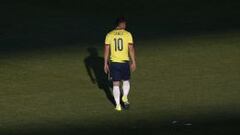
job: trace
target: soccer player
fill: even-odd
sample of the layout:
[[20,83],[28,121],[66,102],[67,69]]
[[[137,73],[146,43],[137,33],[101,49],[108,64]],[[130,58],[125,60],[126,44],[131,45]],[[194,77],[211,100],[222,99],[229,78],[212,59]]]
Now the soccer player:
[[[116,24],[116,28],[107,34],[106,38],[105,39],[104,60],[104,70],[106,74],[109,73],[112,78],[113,84],[113,96],[115,100],[116,106],[116,110],[121,112],[122,108],[120,103],[121,98],[124,105],[123,108],[128,109],[130,104],[128,100],[128,96],[130,88],[130,70],[135,72],[136,67],[135,52],[133,44],[133,39],[131,33],[125,30],[126,28],[126,20],[122,17],[117,19]],[[120,85],[122,82],[122,86],[123,94],[122,98],[120,96]]]

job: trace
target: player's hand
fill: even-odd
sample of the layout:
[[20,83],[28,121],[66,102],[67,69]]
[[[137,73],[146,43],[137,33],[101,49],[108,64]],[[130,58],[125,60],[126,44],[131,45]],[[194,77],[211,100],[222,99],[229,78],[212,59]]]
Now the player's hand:
[[132,72],[134,72],[136,69],[136,64],[135,63],[131,63],[130,67]]
[[109,71],[109,67],[108,64],[105,64],[104,67],[104,71],[107,75]]

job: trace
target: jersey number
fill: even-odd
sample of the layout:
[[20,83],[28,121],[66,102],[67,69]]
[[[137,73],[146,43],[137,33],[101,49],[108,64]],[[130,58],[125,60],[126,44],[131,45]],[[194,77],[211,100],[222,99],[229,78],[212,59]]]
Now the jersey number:
[[115,46],[115,51],[122,51],[123,49],[123,39],[121,38],[116,39],[118,38],[114,38]]

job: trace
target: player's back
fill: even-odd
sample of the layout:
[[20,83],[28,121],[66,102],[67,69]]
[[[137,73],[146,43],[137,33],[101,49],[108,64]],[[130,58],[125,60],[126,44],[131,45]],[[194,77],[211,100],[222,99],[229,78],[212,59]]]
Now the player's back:
[[110,46],[111,53],[110,58],[111,61],[116,62],[122,62],[129,61],[128,50],[128,45],[132,45],[133,43],[132,37],[131,33],[123,29],[115,29],[108,33],[106,37],[105,44]]

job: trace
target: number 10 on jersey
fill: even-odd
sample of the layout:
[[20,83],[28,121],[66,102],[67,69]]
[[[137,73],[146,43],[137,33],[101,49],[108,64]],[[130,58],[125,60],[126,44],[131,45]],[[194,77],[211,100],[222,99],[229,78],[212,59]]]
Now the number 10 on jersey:
[[121,38],[114,38],[115,46],[115,51],[122,51],[123,49],[123,39]]

